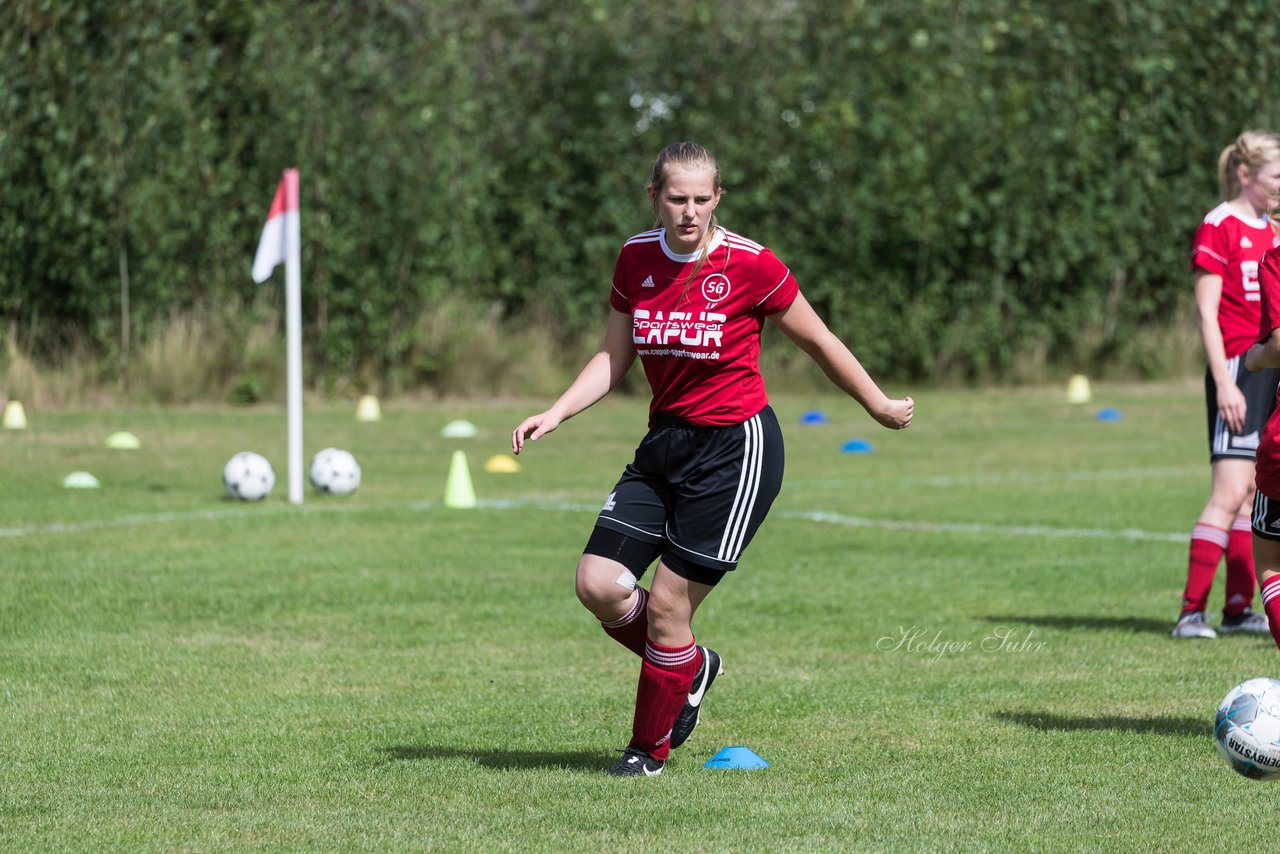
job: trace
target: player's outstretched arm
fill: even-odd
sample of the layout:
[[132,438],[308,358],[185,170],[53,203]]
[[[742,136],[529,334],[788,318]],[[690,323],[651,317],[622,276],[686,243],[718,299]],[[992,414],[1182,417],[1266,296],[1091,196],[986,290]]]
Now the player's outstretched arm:
[[548,410],[523,420],[512,433],[512,451],[518,456],[526,441],[534,441],[555,430],[561,423],[593,405],[606,395],[627,373],[636,357],[632,334],[632,316],[612,309],[601,347],[570,386]]
[[893,399],[885,395],[845,344],[831,332],[801,292],[789,308],[769,318],[794,342],[814,360],[835,385],[857,400],[872,417],[882,425],[891,429],[902,429],[909,425],[913,417],[914,403],[911,398]]

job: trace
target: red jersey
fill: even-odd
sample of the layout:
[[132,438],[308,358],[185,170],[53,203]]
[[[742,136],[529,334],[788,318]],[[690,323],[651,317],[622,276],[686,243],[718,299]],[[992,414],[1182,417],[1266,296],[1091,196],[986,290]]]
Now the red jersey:
[[788,270],[768,248],[718,227],[708,248],[705,262],[690,281],[699,254],[678,254],[667,245],[661,228],[635,235],[624,243],[615,266],[610,302],[614,309],[631,315],[634,344],[653,393],[649,422],[660,410],[704,427],[740,424],[760,412],[769,403],[758,363],[760,335],[766,316],[788,309],[798,294],[798,285]]
[[1223,336],[1226,357],[1230,359],[1243,353],[1256,338],[1259,320],[1260,297],[1258,279],[1258,264],[1264,252],[1280,243],[1266,218],[1252,219],[1244,217],[1225,202],[1208,212],[1196,234],[1191,257],[1192,266],[1222,277],[1222,293],[1218,313],[1218,323]]
[[[1278,406],[1263,428],[1260,442],[1256,452],[1255,477],[1255,487],[1270,499],[1280,499],[1280,406]],[[1265,341],[1274,329],[1280,328],[1280,252],[1268,251],[1262,258],[1259,269],[1260,324],[1256,331],[1256,340]]]

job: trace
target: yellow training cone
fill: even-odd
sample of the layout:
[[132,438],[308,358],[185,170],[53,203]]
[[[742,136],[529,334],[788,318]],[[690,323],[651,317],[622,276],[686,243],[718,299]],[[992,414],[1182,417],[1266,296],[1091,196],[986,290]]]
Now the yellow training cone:
[[110,434],[106,441],[106,447],[113,449],[134,450],[141,448],[141,443],[137,436],[127,431],[121,431]]
[[5,429],[16,430],[25,429],[27,426],[27,421],[22,403],[16,400],[8,402],[5,408],[3,416],[3,425]]
[[452,459],[445,491],[445,506],[457,509],[471,509],[477,507],[477,501],[464,452],[460,450],[454,452]]
[[85,471],[74,471],[65,477],[62,484],[65,488],[74,489],[96,489],[100,488],[100,481],[90,473]]
[[478,428],[471,422],[464,420],[454,420],[445,425],[442,429],[441,435],[446,438],[474,438],[478,432]]
[[1068,384],[1067,393],[1067,398],[1069,403],[1078,404],[1088,403],[1091,398],[1091,392],[1089,382],[1086,376],[1078,374],[1071,377]]
[[381,420],[381,413],[378,399],[372,395],[365,395],[360,398],[357,406],[356,419],[361,422],[375,422]]
[[521,471],[521,467],[518,461],[510,455],[499,454],[491,457],[484,465],[484,471],[491,473],[517,473]]

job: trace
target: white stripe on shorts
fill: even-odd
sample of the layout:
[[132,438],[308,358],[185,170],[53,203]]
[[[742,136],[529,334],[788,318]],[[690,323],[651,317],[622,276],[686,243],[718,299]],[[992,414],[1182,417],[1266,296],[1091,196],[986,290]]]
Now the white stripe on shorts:
[[742,468],[738,490],[733,503],[717,557],[721,560],[736,562],[741,553],[745,536],[757,496],[761,478],[763,451],[763,435],[760,416],[756,415],[744,423],[744,447]]
[[[1225,423],[1220,412],[1215,416],[1213,439],[1213,454],[1226,454],[1231,453],[1230,444],[1231,432]],[[1240,357],[1238,356],[1227,360],[1227,366],[1232,382],[1237,384],[1239,369]]]

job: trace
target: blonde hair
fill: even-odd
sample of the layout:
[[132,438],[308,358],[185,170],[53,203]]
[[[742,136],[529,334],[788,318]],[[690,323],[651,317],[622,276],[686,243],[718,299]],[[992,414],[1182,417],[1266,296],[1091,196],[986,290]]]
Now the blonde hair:
[[1251,175],[1256,175],[1267,163],[1280,158],[1280,136],[1268,130],[1258,129],[1252,129],[1243,131],[1232,144],[1223,149],[1220,155],[1218,169],[1223,201],[1231,201],[1241,193],[1241,187],[1238,176],[1238,166],[1245,165]]
[[[698,143],[687,141],[670,143],[660,152],[654,163],[647,187],[656,213],[658,197],[666,185],[672,168],[682,168],[690,170],[704,169],[711,172],[713,177],[713,191],[718,195],[723,193],[718,162],[711,151]],[[697,249],[698,255],[688,276],[685,280],[680,303],[685,301],[691,283],[705,264],[707,254],[705,250],[713,238],[718,227],[716,216],[712,211],[707,229]],[[659,218],[656,225],[662,225]]]

